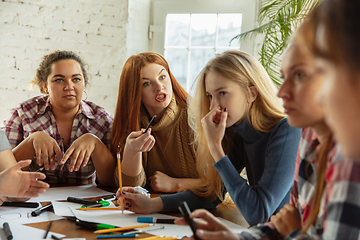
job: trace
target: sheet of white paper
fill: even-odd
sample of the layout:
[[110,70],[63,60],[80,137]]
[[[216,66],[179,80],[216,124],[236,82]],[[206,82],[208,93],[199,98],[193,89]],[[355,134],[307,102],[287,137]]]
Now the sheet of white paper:
[[[44,230],[39,229],[19,224],[13,224],[9,223],[11,231],[13,236],[13,240],[22,240],[26,239],[37,240],[43,240],[46,231]],[[47,237],[49,240],[51,235],[54,235],[60,238],[65,237],[65,235],[57,233],[51,232],[49,232]],[[6,237],[4,232],[1,228],[0,233],[0,238],[2,239],[6,239]]]
[[42,212],[39,216],[35,217],[31,216],[31,212],[36,209],[31,208],[27,208],[7,207],[2,207],[4,206],[0,207],[0,222],[1,226],[4,222],[9,222],[9,224],[13,223],[18,224],[23,224],[41,222],[52,221],[60,219],[62,219],[62,217],[57,216],[53,213],[48,211]]
[[[132,212],[128,211],[124,211],[123,215],[120,210],[118,211],[85,211],[75,210],[75,208],[71,208],[72,211],[77,218],[84,221],[96,222],[108,224],[123,227],[130,226],[134,226],[142,224],[137,222],[137,217],[143,217],[166,218],[177,218],[172,216],[161,214],[151,214],[147,215],[141,214],[136,214]],[[164,226],[164,229],[154,230],[147,232],[154,235],[174,236],[181,237],[188,236],[188,237],[193,235],[191,230],[189,226],[181,226],[173,224],[156,224],[156,226]],[[223,222],[229,226],[233,231],[238,232],[245,228],[233,223],[226,220],[220,218]]]
[[60,187],[56,187],[47,189],[45,193],[39,195],[39,197],[33,198],[31,198],[31,201],[38,201],[40,202],[58,200],[66,200],[68,196],[82,198],[87,198],[100,196],[114,194],[91,185],[84,185],[82,186]]
[[[59,216],[74,216],[70,209],[71,208],[80,208],[83,204],[74,203],[70,202],[62,202],[52,201],[52,202],[54,209],[55,214]],[[109,200],[110,205],[107,207],[117,207],[110,201]]]

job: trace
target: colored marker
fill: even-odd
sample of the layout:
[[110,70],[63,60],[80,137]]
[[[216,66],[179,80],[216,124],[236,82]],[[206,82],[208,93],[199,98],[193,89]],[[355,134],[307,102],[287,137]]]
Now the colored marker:
[[96,223],[92,222],[84,221],[77,219],[76,220],[76,225],[79,226],[80,226],[86,229],[94,231],[102,229],[110,229],[115,228],[115,226],[106,224]]
[[34,217],[39,216],[42,212],[50,210],[54,207],[53,206],[51,203],[47,205],[31,212],[31,215]]
[[99,235],[98,234],[97,239],[101,239],[116,238],[134,238],[138,235],[134,234],[130,234],[132,235]]
[[93,233],[106,233],[120,231],[124,231],[133,229],[138,228],[143,228],[148,227],[151,225],[149,224],[146,224],[142,225],[133,226],[125,227],[111,229],[108,229],[98,230]]
[[150,217],[138,217],[137,220],[137,222],[142,223],[161,223],[174,224],[175,219],[171,218],[167,219],[163,219]]
[[111,204],[107,201],[98,201],[100,202],[92,205],[84,205],[80,208],[89,208],[104,207],[108,206]]

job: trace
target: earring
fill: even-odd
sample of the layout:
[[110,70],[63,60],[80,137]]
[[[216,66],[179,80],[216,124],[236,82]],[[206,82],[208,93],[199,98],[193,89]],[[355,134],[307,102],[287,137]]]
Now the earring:
[[87,100],[87,92],[85,90],[83,91],[85,95],[85,99],[83,99],[83,101]]

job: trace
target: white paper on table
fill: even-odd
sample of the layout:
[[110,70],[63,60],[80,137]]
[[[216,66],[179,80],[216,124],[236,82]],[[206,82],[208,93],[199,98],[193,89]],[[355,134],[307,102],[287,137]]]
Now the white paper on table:
[[[163,214],[151,214],[147,215],[141,214],[136,214],[132,212],[125,210],[123,215],[120,210],[108,211],[87,211],[75,210],[75,208],[71,208],[72,211],[77,218],[84,221],[96,222],[101,223],[108,224],[121,227],[140,225],[144,223],[137,223],[137,217],[142,217],[165,218],[178,218]],[[147,232],[154,235],[163,235],[167,237],[172,236],[182,237],[186,236],[191,237],[193,234],[189,226],[183,226],[172,224],[154,224],[157,226],[164,226],[164,229],[154,230]],[[241,232],[245,228],[233,223],[226,220],[220,218],[220,220],[230,227],[233,231],[237,232]],[[146,230],[144,227],[140,230]]]
[[[68,202],[62,202],[52,201],[53,206],[55,214],[59,216],[73,216],[75,215],[71,212],[70,208],[75,208],[73,209],[80,208],[83,204]],[[117,207],[111,202],[113,201],[109,201],[110,205],[107,207]],[[92,222],[94,222],[93,220]]]
[[106,191],[91,185],[82,185],[82,186],[60,187],[55,187],[47,189],[45,193],[39,194],[39,197],[33,198],[31,198],[31,201],[38,201],[40,202],[58,200],[66,200],[69,196],[73,197],[82,198],[86,198],[102,196],[107,195],[114,194],[114,193]]
[[[13,224],[9,223],[10,229],[12,233],[13,237],[13,240],[22,240],[26,239],[37,240],[43,240],[44,236],[46,232],[45,230],[35,228],[19,224]],[[51,232],[49,232],[47,238],[50,239],[52,234],[60,238],[65,237],[65,235],[57,233]],[[2,239],[6,239],[5,232],[2,230],[0,230],[0,238]]]
[[2,206],[1,208],[0,206],[0,224],[2,225],[4,222],[20,224],[34,223],[41,222],[52,221],[62,219],[62,217],[60,217],[51,212],[47,211],[46,211],[35,217],[31,216],[31,212],[35,210],[34,208],[30,208],[10,207],[6,207]]

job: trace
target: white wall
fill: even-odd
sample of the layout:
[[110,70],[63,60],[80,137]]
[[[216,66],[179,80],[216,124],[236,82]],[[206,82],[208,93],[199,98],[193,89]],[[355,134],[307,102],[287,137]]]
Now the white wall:
[[90,85],[87,89],[87,99],[97,103],[114,113],[117,97],[119,78],[123,64],[130,55],[148,50],[148,43],[147,32],[149,23],[150,5],[150,0],[6,0],[0,0],[0,7],[0,126],[4,125],[3,120],[8,118],[10,109],[26,99],[40,94],[39,89],[29,90],[29,83],[34,75],[42,56],[56,50],[70,50],[78,53],[89,66],[88,72],[90,76]]

